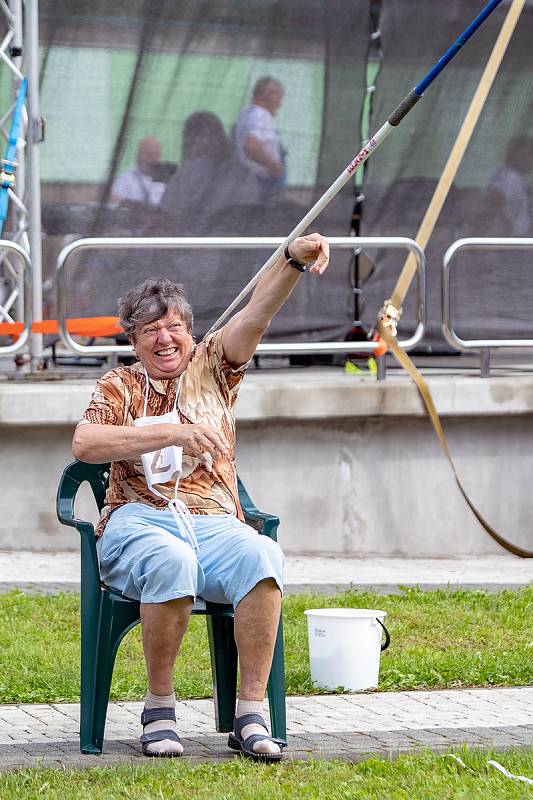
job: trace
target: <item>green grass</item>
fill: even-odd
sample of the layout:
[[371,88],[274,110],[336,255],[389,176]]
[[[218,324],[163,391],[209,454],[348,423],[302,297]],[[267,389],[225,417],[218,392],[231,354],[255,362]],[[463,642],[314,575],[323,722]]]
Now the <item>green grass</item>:
[[[189,800],[328,800],[488,800],[517,800],[533,796],[533,787],[507,779],[487,764],[488,754],[462,751],[461,757],[467,767],[462,767],[445,755],[439,756],[426,752],[416,756],[404,756],[394,762],[369,759],[359,764],[319,761],[286,763],[276,766],[254,765],[239,759],[223,764],[192,767],[185,762],[162,761],[141,766],[125,766],[79,770],[32,769],[0,775],[0,795],[3,799],[46,800],[115,800],[122,797],[131,800],[173,800],[180,797]],[[533,777],[533,750],[491,755],[513,773]]]
[[[383,654],[380,676],[380,690],[401,690],[425,688],[453,688],[466,686],[529,685],[533,684],[533,587],[521,590],[496,593],[464,591],[423,592],[409,589],[398,595],[384,596],[353,591],[331,597],[316,595],[295,595],[284,599],[284,612],[287,688],[289,694],[313,693],[308,664],[306,608],[333,606],[380,608],[388,613],[387,622],[392,638],[391,648]],[[78,595],[32,596],[15,591],[0,596],[0,703],[77,701],[79,697],[79,599]],[[176,693],[181,698],[213,696],[204,617],[195,617],[185,641],[176,672]],[[145,674],[138,627],[126,637],[119,650],[110,697],[125,700],[142,699],[145,692]]]

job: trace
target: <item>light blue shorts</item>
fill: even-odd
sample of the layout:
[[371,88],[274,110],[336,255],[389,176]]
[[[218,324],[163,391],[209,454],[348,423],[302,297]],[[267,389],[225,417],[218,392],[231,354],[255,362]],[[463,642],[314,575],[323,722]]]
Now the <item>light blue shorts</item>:
[[232,515],[192,515],[192,521],[199,548],[198,554],[178,533],[172,513],[166,509],[156,509],[140,503],[127,503],[113,512],[97,545],[101,578],[107,586],[118,590],[128,597],[146,603],[159,603],[186,596],[199,597],[211,602],[232,604],[234,608],[260,581],[269,578],[273,579],[282,591],[284,556],[278,544],[266,536],[262,535]]

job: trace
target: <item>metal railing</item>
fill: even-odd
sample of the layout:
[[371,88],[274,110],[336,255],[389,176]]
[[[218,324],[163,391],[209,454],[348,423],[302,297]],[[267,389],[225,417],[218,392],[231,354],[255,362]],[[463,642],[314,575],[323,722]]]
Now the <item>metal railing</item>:
[[[18,336],[17,340],[13,344],[0,346],[0,355],[7,355],[15,353],[23,347],[27,342],[30,336],[32,321],[32,270],[29,255],[20,245],[10,240],[4,240],[0,239],[0,257],[6,257],[6,250],[20,260],[23,291],[23,303],[24,327],[22,332]],[[13,319],[3,306],[0,306],[0,322],[14,323]],[[9,307],[9,302],[3,305]]]
[[[76,240],[62,249],[57,258],[57,302],[59,331],[66,346],[72,351],[81,355],[133,354],[132,346],[114,344],[84,345],[74,340],[67,329],[67,284],[66,265],[73,254],[85,250],[105,249],[109,250],[155,248],[170,249],[244,249],[277,248],[284,239],[271,237],[255,238],[235,237],[185,238],[165,237],[134,237],[130,238],[89,238]],[[425,255],[420,246],[413,240],[403,237],[334,237],[329,239],[330,247],[339,249],[372,248],[406,249],[414,254],[417,264],[417,325],[412,337],[398,341],[402,349],[409,350],[419,344],[425,333],[426,313]],[[257,354],[303,354],[361,352],[371,353],[375,348],[375,343],[362,341],[352,342],[343,341],[339,342],[299,342],[261,343],[257,349]]]
[[449,344],[454,348],[462,352],[467,352],[474,350],[480,350],[480,372],[482,377],[488,377],[490,373],[490,364],[491,350],[499,348],[533,348],[533,339],[464,339],[458,336],[452,327],[451,316],[450,289],[450,271],[452,263],[458,254],[466,250],[478,250],[483,249],[502,250],[506,249],[533,250],[533,238],[495,238],[465,238],[455,241],[447,250],[443,258],[442,281],[442,326],[443,334]]

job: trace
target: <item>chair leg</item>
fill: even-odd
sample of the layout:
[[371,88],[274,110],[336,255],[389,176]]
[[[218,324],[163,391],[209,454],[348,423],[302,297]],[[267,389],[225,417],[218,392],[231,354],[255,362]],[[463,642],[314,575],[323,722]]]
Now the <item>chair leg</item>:
[[273,736],[286,741],[286,712],[285,689],[284,650],[282,617],[280,618],[273,657],[273,661],[267,686],[270,712],[271,730]]
[[211,615],[207,614],[206,618],[211,659],[211,664],[213,680],[213,691],[215,707],[215,723],[217,732],[232,732],[236,705],[237,669],[238,662],[236,646],[234,636],[234,620],[232,616]]
[[122,638],[139,620],[139,606],[131,601],[102,591],[100,598],[100,611],[97,625],[94,620],[84,620],[82,607],[81,695],[80,712],[80,751],[85,754],[100,754],[102,750],[106,716],[113,670],[117,649]]

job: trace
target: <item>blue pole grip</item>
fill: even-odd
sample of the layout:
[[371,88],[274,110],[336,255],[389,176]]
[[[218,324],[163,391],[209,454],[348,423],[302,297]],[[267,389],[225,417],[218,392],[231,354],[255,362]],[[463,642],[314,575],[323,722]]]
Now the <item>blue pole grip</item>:
[[8,212],[8,193],[7,189],[1,189],[0,192],[0,239],[3,233],[3,228]]
[[421,96],[427,88],[475,32],[483,23],[486,19],[503,0],[492,0],[488,4],[456,40],[439,60],[419,83],[414,87],[413,91],[416,95]]
[[24,78],[21,82],[18,93],[15,108],[13,114],[9,140],[5,158],[8,161],[15,161],[17,141],[21,124],[22,107],[23,107],[25,101],[27,86],[27,80]]
[[[24,78],[21,82],[18,93],[14,111],[13,113],[9,139],[2,171],[7,176],[12,176],[14,173],[14,164],[16,156],[16,150],[18,137],[21,125],[22,109],[25,101],[27,86],[27,80]],[[8,214],[8,193],[9,185],[3,181],[0,185],[0,238],[3,232],[3,226]]]

